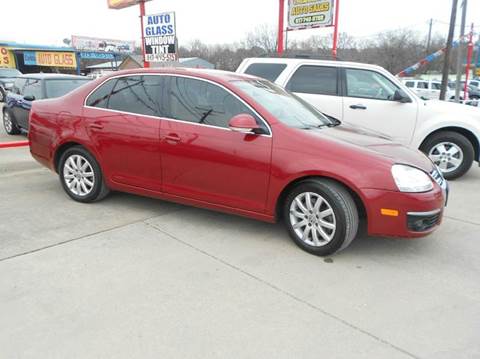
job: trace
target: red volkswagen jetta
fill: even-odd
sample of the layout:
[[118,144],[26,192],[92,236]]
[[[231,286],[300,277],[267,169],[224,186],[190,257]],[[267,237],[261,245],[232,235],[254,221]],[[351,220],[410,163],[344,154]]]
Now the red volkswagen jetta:
[[325,116],[300,99],[269,82],[258,78],[226,72],[170,68],[119,72],[88,84],[61,98],[34,102],[30,117],[30,150],[35,159],[59,174],[62,187],[72,199],[82,202],[91,202],[102,199],[113,189],[233,213],[271,222],[283,218],[290,235],[298,246],[312,254],[327,255],[347,247],[356,235],[360,217],[366,218],[370,235],[417,237],[431,233],[441,222],[447,184],[430,160],[421,153],[390,141],[386,138],[343,125],[338,121]]

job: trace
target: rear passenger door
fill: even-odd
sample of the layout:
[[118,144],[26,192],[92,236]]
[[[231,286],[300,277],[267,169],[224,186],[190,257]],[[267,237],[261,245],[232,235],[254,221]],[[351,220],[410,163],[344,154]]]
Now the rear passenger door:
[[301,65],[295,69],[292,75],[288,80],[285,87],[289,91],[294,93],[308,102],[325,114],[336,118],[340,120],[343,118],[343,101],[340,95],[340,73],[338,69],[334,67],[314,65]]
[[84,114],[86,129],[91,141],[101,158],[100,162],[109,179],[115,183],[160,192],[162,188],[162,178],[159,140],[161,119],[163,104],[165,76],[145,75],[143,76],[127,76],[110,79],[94,91],[87,99]]
[[41,79],[26,79],[26,82],[23,86],[22,92],[22,96],[18,96],[15,106],[14,111],[14,115],[17,122],[24,129],[28,130],[29,123],[28,125],[29,112],[31,108],[31,102],[24,99],[25,96],[33,96],[37,100],[43,98],[42,83]]

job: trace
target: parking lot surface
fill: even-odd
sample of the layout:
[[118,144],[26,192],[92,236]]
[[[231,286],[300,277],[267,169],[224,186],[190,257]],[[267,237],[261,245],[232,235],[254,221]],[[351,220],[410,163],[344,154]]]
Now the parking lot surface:
[[[0,358],[304,358],[480,358],[480,169],[475,167],[464,177],[451,183],[451,195],[443,226],[431,236],[415,240],[360,237],[348,249],[330,258],[315,257],[297,249],[280,223],[273,225],[243,218],[127,194],[114,193],[102,202],[87,205],[74,202],[64,193],[55,174],[41,167],[31,158],[27,147],[0,150]],[[1,128],[0,141],[12,140]]]

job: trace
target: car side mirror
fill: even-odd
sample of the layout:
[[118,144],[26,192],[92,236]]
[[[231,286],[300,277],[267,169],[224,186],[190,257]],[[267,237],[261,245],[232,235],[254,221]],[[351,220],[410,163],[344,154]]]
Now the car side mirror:
[[401,90],[396,90],[393,96],[393,101],[399,102],[402,103],[409,103],[413,101]]
[[22,98],[26,101],[33,101],[35,100],[35,96],[31,95],[26,95]]
[[229,124],[229,129],[233,131],[242,133],[247,134],[258,134],[262,133],[262,128],[258,124],[254,117],[249,114],[238,114],[230,119]]

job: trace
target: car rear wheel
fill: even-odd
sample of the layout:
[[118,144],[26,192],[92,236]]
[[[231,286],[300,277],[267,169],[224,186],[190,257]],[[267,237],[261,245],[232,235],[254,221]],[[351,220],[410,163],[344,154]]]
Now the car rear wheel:
[[321,256],[330,255],[347,247],[354,239],[358,229],[359,221],[357,208],[351,195],[343,186],[334,181],[323,179],[313,179],[301,183],[292,190],[287,197],[284,206],[284,220],[290,235],[295,243],[304,250],[310,253]]
[[20,133],[20,129],[18,127],[14,118],[10,112],[11,111],[6,110],[4,111],[3,112],[3,122],[4,128],[7,134],[11,135],[15,135]]
[[65,191],[71,198],[77,201],[87,203],[101,200],[110,192],[105,183],[102,172],[98,163],[92,155],[84,148],[80,146],[76,146],[68,149],[61,156],[58,169],[60,180]]
[[463,135],[455,132],[446,131],[437,133],[432,136],[422,145],[421,150],[430,157],[430,158],[439,168],[446,179],[449,180],[455,179],[465,174],[471,168],[474,158],[474,148],[470,141]]

